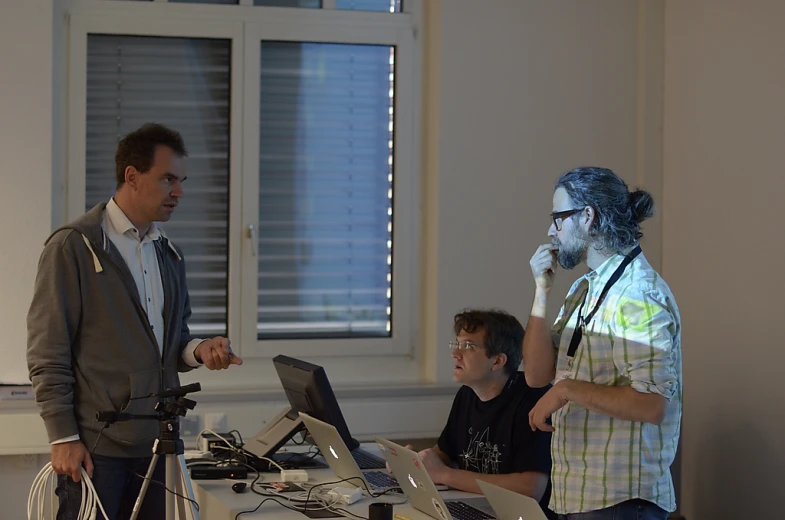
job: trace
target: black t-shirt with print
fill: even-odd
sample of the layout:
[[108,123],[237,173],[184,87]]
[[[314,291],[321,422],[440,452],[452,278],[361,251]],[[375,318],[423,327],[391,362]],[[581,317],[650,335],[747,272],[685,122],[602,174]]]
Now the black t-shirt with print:
[[[551,456],[550,451],[551,433],[531,430],[528,417],[529,412],[550,387],[534,389],[527,385],[523,372],[517,372],[510,377],[501,394],[487,402],[482,402],[470,387],[462,386],[455,397],[447,423],[438,440],[438,446],[460,469],[483,474],[505,474],[535,471],[551,475]],[[550,496],[550,483],[540,503],[543,509],[547,508]]]

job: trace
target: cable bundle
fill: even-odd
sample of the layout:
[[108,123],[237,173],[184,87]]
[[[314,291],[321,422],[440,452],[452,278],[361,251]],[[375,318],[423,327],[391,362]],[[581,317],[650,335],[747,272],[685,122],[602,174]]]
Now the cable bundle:
[[[44,520],[45,505],[47,498],[53,495],[56,484],[57,476],[49,461],[35,478],[28,499],[28,520]],[[85,469],[81,467],[81,484],[82,488],[80,509],[77,520],[96,520],[99,509],[105,520],[109,520],[90,478]],[[46,493],[48,488],[50,492]]]

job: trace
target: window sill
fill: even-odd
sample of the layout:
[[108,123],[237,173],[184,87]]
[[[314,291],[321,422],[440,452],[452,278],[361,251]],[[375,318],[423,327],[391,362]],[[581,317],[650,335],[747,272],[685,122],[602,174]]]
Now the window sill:
[[[422,383],[402,384],[398,383],[386,385],[333,385],[333,390],[338,401],[363,398],[371,399],[388,398],[402,399],[407,398],[453,396],[458,388],[455,383]],[[230,401],[234,403],[240,402],[285,401],[286,397],[282,387],[278,386],[248,387],[239,387],[223,389],[205,390],[198,393],[198,402],[203,403],[210,403]]]

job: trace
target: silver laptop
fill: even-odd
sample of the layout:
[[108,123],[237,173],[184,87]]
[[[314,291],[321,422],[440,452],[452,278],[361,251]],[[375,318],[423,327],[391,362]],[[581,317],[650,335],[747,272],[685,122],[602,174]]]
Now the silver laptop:
[[538,502],[532,498],[480,480],[476,480],[499,520],[547,520],[545,515]]
[[443,500],[438,491],[418,454],[411,450],[383,438],[374,437],[383,453],[392,472],[397,478],[401,485],[402,490],[413,507],[437,520],[486,520],[495,518],[493,510],[485,497],[454,500]]
[[379,492],[400,487],[395,478],[384,470],[373,470],[361,471],[353,457],[336,428],[332,425],[312,417],[304,413],[298,412],[309,433],[319,448],[325,460],[339,479],[352,479],[339,485],[357,487],[367,491]]

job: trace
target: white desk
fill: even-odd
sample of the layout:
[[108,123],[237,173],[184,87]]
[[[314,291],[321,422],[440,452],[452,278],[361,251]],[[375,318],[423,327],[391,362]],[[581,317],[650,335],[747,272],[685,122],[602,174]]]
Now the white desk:
[[[258,495],[247,489],[244,493],[236,493],[230,489],[235,480],[193,480],[194,490],[200,509],[200,520],[234,520],[238,512],[254,510],[265,497]],[[239,520],[268,519],[293,520],[303,520],[309,518],[298,512],[289,510],[272,501],[267,501],[254,513],[247,513],[240,516]],[[364,518],[368,518],[368,505],[377,501],[401,502],[405,499],[404,495],[393,494],[374,498],[365,497],[350,506],[341,507]],[[394,505],[394,513],[400,514],[413,520],[433,520],[431,517],[415,509],[408,502],[401,505]],[[309,470],[309,483],[314,484],[338,480],[330,469]],[[442,493],[443,498],[464,498],[479,496],[473,494],[457,491],[447,491]],[[259,481],[277,481],[276,473],[266,473]],[[375,454],[379,452],[375,444],[363,444],[363,448]],[[250,485],[253,477],[245,481]]]

